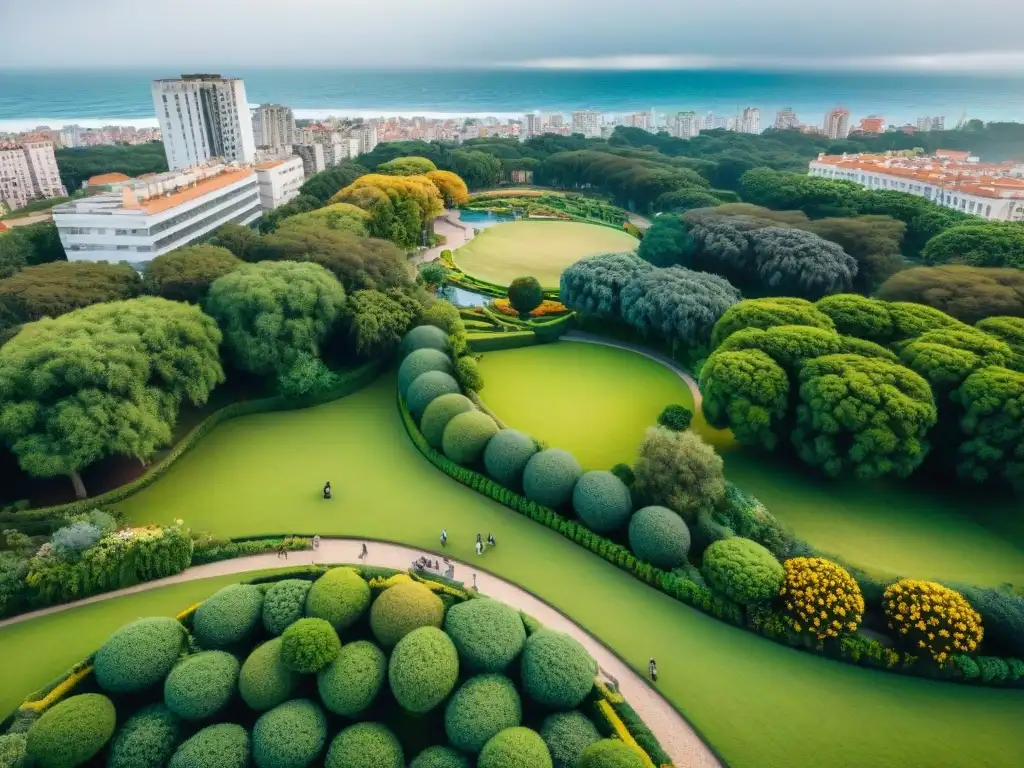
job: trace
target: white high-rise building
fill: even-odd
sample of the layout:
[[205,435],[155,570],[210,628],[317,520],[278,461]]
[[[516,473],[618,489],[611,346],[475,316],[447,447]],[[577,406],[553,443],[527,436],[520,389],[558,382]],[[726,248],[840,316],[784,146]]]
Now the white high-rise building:
[[748,107],[743,110],[739,130],[744,133],[757,134],[761,134],[761,122],[760,111],[758,108]]
[[654,132],[653,117],[653,112],[639,112],[631,114],[627,120],[627,124],[633,127],[639,128],[645,131]]
[[67,191],[61,182],[54,152],[53,143],[49,141],[28,141],[18,144],[0,144],[0,201],[13,210],[23,207],[35,199],[67,196]]
[[290,108],[274,104],[263,104],[253,111],[252,116],[253,133],[256,146],[265,147],[276,147],[290,145],[296,143],[296,130],[294,114]]
[[601,135],[601,113],[593,111],[577,111],[572,113],[572,134],[581,134],[588,138],[599,138]]
[[944,123],[944,117],[940,116],[930,117],[917,117],[917,131],[941,131],[945,130]]
[[371,152],[377,146],[378,142],[377,130],[374,124],[367,123],[357,127],[353,132],[353,136],[358,139],[358,154],[364,154]]
[[791,107],[786,107],[776,113],[775,121],[773,127],[778,130],[791,130],[799,128],[800,123],[798,118],[794,111]]
[[699,135],[700,125],[699,120],[695,112],[691,111],[677,113],[674,119],[674,123],[672,132],[675,137],[687,139]]
[[826,113],[823,125],[823,134],[829,138],[836,139],[845,139],[848,137],[850,128],[850,111],[840,106],[838,106]]
[[540,134],[541,121],[540,116],[534,113],[529,113],[524,115],[523,126],[523,134],[527,137],[536,136]]
[[254,161],[256,144],[243,81],[237,78],[226,78],[213,74],[184,75],[179,79],[165,79],[154,81],[151,90],[155,110],[162,134],[169,168],[179,170],[206,163],[215,158],[246,164]]

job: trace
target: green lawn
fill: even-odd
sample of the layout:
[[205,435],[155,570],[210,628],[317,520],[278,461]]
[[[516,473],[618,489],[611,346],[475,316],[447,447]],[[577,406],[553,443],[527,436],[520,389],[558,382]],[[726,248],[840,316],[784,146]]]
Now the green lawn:
[[480,397],[506,424],[544,441],[551,447],[564,449],[575,455],[585,469],[609,469],[618,462],[633,463],[646,428],[655,424],[662,409],[673,402],[693,408],[691,392],[680,377],[660,363],[629,351],[586,343],[565,341],[513,350],[484,353],[479,367],[486,383]]
[[507,286],[518,276],[535,276],[545,288],[558,289],[560,274],[569,266],[585,257],[607,252],[633,251],[639,242],[626,232],[598,225],[566,221],[519,221],[490,226],[452,254],[456,265],[471,277],[501,286]]

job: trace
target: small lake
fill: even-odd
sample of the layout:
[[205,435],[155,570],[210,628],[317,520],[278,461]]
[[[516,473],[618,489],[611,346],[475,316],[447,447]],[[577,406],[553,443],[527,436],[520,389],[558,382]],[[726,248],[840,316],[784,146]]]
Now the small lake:
[[446,300],[458,307],[472,307],[487,306],[494,298],[453,285],[445,285],[438,288],[436,295],[440,299]]
[[483,229],[501,223],[513,222],[519,218],[511,214],[501,213],[497,213],[490,211],[460,210],[460,214],[459,218],[461,222],[477,229]]

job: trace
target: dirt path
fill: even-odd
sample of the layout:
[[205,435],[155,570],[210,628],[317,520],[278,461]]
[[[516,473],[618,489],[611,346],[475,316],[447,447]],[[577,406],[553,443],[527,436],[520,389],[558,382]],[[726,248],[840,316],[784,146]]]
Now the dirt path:
[[[590,634],[557,611],[525,590],[461,561],[452,561],[455,566],[455,578],[470,587],[475,583],[480,592],[506,603],[533,616],[546,626],[571,634],[582,643],[598,662],[604,675],[617,681],[619,689],[652,731],[678,768],[721,768],[722,765],[682,716],[645,680]],[[416,558],[427,553],[408,547],[358,539],[333,539],[322,539],[318,551],[291,552],[286,563],[275,553],[238,558],[190,568],[174,576],[95,596],[72,603],[52,607],[0,621],[0,628],[83,605],[187,581],[256,570],[307,564],[356,562],[363,542],[368,548],[367,564],[406,570]],[[666,659],[662,661],[662,667],[673,661]]]
[[439,258],[442,251],[447,249],[454,251],[470,239],[472,234],[465,229],[466,225],[453,223],[459,221],[459,212],[455,210],[446,210],[442,215],[436,218],[434,224],[434,230],[436,234],[445,236],[446,240],[444,244],[428,249],[419,252],[410,258],[410,262],[414,264],[424,264]]

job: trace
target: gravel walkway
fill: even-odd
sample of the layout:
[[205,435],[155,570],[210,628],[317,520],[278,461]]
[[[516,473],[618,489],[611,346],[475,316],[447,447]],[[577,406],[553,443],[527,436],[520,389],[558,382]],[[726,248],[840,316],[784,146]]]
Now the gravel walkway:
[[[721,768],[722,764],[669,702],[654,690],[651,685],[590,634],[541,600],[515,585],[454,559],[456,579],[470,586],[475,582],[480,592],[513,606],[531,615],[547,626],[570,634],[580,641],[599,663],[602,673],[616,681],[621,692],[653,732],[678,768]],[[0,621],[0,628],[79,606],[186,581],[249,571],[315,563],[356,563],[363,542],[368,548],[367,564],[407,570],[415,559],[427,553],[408,547],[358,539],[325,539],[321,540],[319,549],[290,553],[286,564],[274,553],[245,557],[190,568],[174,576],[95,596],[71,603],[51,607]]]
[[445,236],[446,240],[444,244],[428,249],[420,251],[410,257],[410,263],[415,265],[428,263],[440,258],[441,252],[447,249],[453,251],[472,238],[472,227],[467,232],[467,225],[459,223],[459,212],[455,210],[447,210],[434,220],[434,230],[436,234]]

